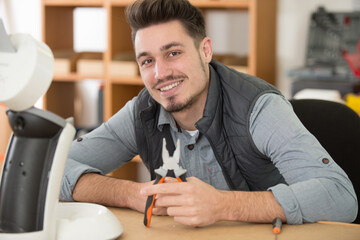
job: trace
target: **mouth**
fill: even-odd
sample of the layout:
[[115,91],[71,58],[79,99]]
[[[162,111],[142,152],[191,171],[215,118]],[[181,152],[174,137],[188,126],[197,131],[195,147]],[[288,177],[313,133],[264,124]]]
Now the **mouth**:
[[170,90],[174,88],[183,82],[183,80],[181,80],[179,81],[166,86],[162,87],[159,89],[161,92],[165,92]]

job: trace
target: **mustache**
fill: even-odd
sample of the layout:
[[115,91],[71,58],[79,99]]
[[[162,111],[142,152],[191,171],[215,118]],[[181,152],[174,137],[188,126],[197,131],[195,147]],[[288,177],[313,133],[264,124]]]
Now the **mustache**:
[[158,87],[157,86],[164,83],[165,82],[170,81],[183,79],[187,78],[187,76],[183,74],[179,75],[170,75],[162,79],[158,79],[158,80],[154,85],[153,87],[154,89]]

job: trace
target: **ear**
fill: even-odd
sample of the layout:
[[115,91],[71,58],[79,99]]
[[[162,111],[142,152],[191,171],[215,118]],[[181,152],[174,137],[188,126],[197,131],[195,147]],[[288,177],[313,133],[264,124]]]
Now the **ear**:
[[201,41],[200,46],[200,51],[206,63],[210,63],[213,54],[212,49],[212,43],[210,38],[208,37],[206,37]]

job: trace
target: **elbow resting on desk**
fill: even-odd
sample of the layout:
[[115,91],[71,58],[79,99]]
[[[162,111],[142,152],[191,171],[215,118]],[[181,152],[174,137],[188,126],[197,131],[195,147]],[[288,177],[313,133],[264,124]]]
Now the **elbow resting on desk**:
[[[343,201],[345,202],[341,204],[343,204],[345,209],[343,210],[349,212],[349,214],[348,218],[343,221],[346,222],[352,222],[356,219],[358,212],[358,200],[355,195],[355,197],[354,198],[350,198],[349,201]],[[340,219],[339,221],[341,221]]]
[[270,188],[279,204],[281,205],[284,211],[288,224],[300,224],[308,222],[325,221],[350,222],[355,221],[358,211],[358,200],[351,184],[345,186],[340,183],[335,183],[331,179],[311,179],[304,182],[298,183],[291,185],[280,184]]
[[[309,220],[305,215],[302,221],[307,222],[325,221],[348,222],[352,222],[356,219],[358,211],[358,201],[354,190],[349,180],[349,185],[345,186],[342,184],[329,179],[319,179],[321,187],[324,188],[319,197],[322,197],[327,201],[322,203],[320,202],[315,204],[318,209],[319,207],[318,216],[310,216]],[[323,211],[321,207],[322,204],[326,204],[329,206],[323,208]]]
[[342,197],[340,198],[335,198],[333,199],[331,195],[329,196],[333,201],[333,211],[328,214],[325,214],[324,219],[318,219],[315,221],[324,220],[328,221],[345,222],[352,222],[356,219],[358,212],[358,200],[356,196],[355,192],[352,188],[352,191],[348,191],[348,189],[343,186],[339,184],[335,184],[337,189],[338,189],[339,193]]

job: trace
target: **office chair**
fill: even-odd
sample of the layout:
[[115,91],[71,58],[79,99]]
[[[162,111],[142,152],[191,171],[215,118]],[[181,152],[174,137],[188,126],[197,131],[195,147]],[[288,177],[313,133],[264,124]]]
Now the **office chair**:
[[[292,99],[290,101],[296,114],[305,127],[314,135],[337,163],[347,174],[352,182],[359,202],[360,200],[360,117],[351,109],[345,105],[337,102],[314,99],[300,99],[296,100]],[[359,213],[354,223],[360,223],[360,213]]]

